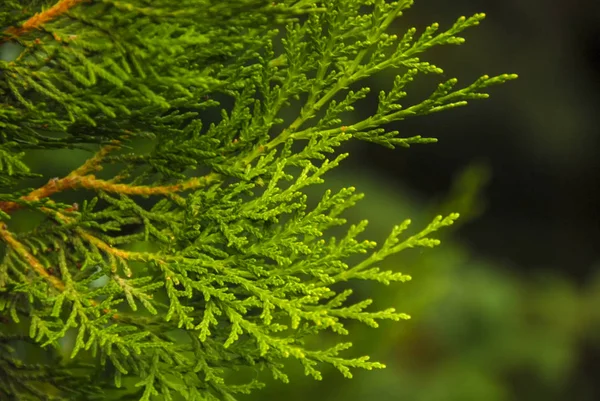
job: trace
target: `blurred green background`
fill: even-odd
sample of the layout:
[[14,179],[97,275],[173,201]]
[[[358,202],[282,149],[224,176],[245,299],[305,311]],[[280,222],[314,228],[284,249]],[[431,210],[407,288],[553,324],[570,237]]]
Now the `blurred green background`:
[[[382,241],[394,224],[410,216],[415,231],[440,212],[459,211],[463,217],[454,230],[441,232],[442,245],[433,250],[403,252],[380,265],[412,275],[413,281],[393,287],[366,285],[356,287],[362,296],[373,297],[380,308],[392,306],[413,316],[409,322],[384,324],[378,329],[354,327],[352,356],[368,354],[388,365],[384,371],[356,372],[353,380],[344,379],[334,368],[326,372],[321,383],[302,377],[302,369],[290,385],[272,383],[248,400],[443,401],[600,401],[600,208],[600,129],[597,116],[600,110],[600,1],[483,0],[418,0],[392,28],[401,35],[412,25],[421,29],[435,21],[447,28],[458,16],[484,12],[488,15],[482,25],[465,32],[466,42],[463,46],[432,49],[423,58],[445,69],[446,78],[457,77],[464,86],[483,74],[518,73],[520,79],[490,90],[491,98],[440,114],[410,119],[388,126],[406,136],[419,135],[437,137],[440,143],[393,150],[354,141],[342,150],[352,153],[339,169],[333,171],[325,185],[354,186],[367,195],[349,214],[351,222],[365,217],[371,222],[364,237]],[[388,71],[368,82],[372,95],[390,87],[394,74]],[[425,78],[407,89],[412,99],[424,98],[436,81]],[[346,122],[356,121],[374,112],[375,102],[365,101]]]
[[[350,151],[351,157],[308,194],[314,203],[326,187],[354,186],[367,197],[345,215],[352,222],[365,218],[371,222],[363,238],[383,241],[394,224],[411,217],[415,231],[429,222],[437,214],[458,210],[463,216],[458,225],[439,233],[443,245],[433,250],[406,250],[379,265],[412,275],[412,282],[386,287],[366,283],[355,287],[360,296],[373,298],[380,309],[390,306],[412,315],[411,321],[382,324],[378,330],[358,325],[351,328],[354,356],[368,354],[387,365],[384,371],[356,371],[353,380],[344,379],[336,370],[325,368],[323,382],[304,377],[301,367],[294,368],[290,385],[269,381],[267,387],[244,400],[447,401],[600,401],[600,309],[600,283],[598,245],[600,241],[600,179],[598,114],[600,107],[600,5],[598,1],[570,0],[507,0],[500,2],[485,0],[419,0],[393,28],[401,35],[412,25],[421,29],[435,21],[447,28],[458,16],[485,11],[489,16],[481,26],[464,32],[468,42],[463,46],[432,49],[423,58],[444,68],[447,78],[456,76],[464,86],[483,74],[519,73],[520,79],[490,90],[492,97],[463,108],[390,125],[404,136],[420,135],[440,138],[437,144],[392,150],[354,141],[339,151]],[[47,174],[45,179],[66,174],[85,159],[85,155],[66,151],[27,155],[34,171]],[[394,72],[383,73],[367,83],[372,95],[392,85]],[[424,80],[414,85],[411,97],[425,96],[435,82]],[[367,100],[347,122],[371,115],[375,102]],[[14,223],[24,228],[37,222],[16,213]],[[320,341],[327,343],[335,340],[325,335]]]

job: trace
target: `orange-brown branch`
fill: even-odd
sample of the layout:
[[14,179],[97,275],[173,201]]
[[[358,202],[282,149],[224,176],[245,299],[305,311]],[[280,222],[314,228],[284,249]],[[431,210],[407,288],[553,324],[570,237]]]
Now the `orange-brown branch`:
[[[41,187],[22,197],[21,199],[27,201],[34,201],[51,195],[61,190],[67,189],[69,186],[69,182],[73,180],[76,176],[86,174],[94,170],[100,170],[101,168],[99,164],[104,156],[111,151],[118,149],[121,141],[116,139],[109,144],[102,147],[94,156],[89,159],[81,166],[72,172],[65,178],[61,180],[57,179],[51,179],[48,183]],[[0,203],[0,210],[9,213],[22,207],[18,203],[5,201]],[[123,140],[131,133],[127,131],[122,137]]]
[[27,261],[27,262],[38,274],[51,283],[53,287],[62,292],[65,287],[64,283],[59,279],[49,273],[46,269],[27,249],[24,245],[15,238],[4,223],[0,223],[0,238],[12,249],[20,256]]
[[128,138],[131,133],[130,131],[125,130],[125,134],[121,135],[121,139],[115,139],[111,141],[111,143],[104,146],[92,157],[89,159],[81,166],[69,174],[70,177],[77,176],[81,176],[87,174],[92,171],[98,171],[102,169],[100,163],[105,156],[111,151],[116,150],[120,148],[121,140]]
[[[65,283],[57,277],[52,275],[41,263],[38,259],[29,252],[25,245],[18,241],[8,229],[5,223],[0,223],[0,239],[4,241],[7,245],[10,248],[26,261],[37,273],[49,282],[56,289],[62,293],[65,289]],[[114,248],[98,238],[88,233],[82,229],[78,229],[78,233],[88,241],[104,251],[125,259],[138,260],[146,260],[153,259],[154,255],[142,252],[130,252]],[[57,212],[59,218],[67,223],[72,219]],[[97,301],[90,299],[90,303],[94,306],[98,305]],[[114,314],[111,318],[118,319],[118,315]],[[107,313],[109,312],[106,308],[103,312]]]
[[[148,252],[144,252],[128,251],[116,248],[82,228],[76,228],[76,233],[93,245],[99,249],[107,253],[125,260],[143,261],[156,260],[161,260],[155,255]],[[40,208],[45,212],[52,214],[58,219],[64,223],[72,223],[74,219],[47,208]]]
[[26,21],[19,27],[11,27],[4,31],[9,37],[19,36],[38,28],[42,25],[54,19],[80,3],[89,1],[91,0],[61,0],[50,8],[42,12],[37,13]]
[[121,184],[95,178],[92,174],[85,176],[72,178],[73,187],[81,187],[89,189],[100,190],[107,192],[118,193],[122,194],[147,196],[152,195],[165,195],[183,191],[189,189],[194,189],[205,185],[210,181],[204,177],[194,177],[182,183],[178,184],[159,186],[136,186],[125,184]]
[[[45,185],[33,191],[20,199],[27,201],[35,201],[50,196],[55,193],[70,189],[83,188],[121,194],[146,196],[153,195],[165,195],[201,187],[210,183],[212,176],[202,177],[194,177],[182,183],[178,184],[159,186],[136,186],[132,185],[115,183],[97,178],[93,175],[77,176],[70,175],[61,179],[52,179]],[[9,202],[5,201],[0,203],[0,210],[9,213],[20,208],[20,205],[14,202]]]

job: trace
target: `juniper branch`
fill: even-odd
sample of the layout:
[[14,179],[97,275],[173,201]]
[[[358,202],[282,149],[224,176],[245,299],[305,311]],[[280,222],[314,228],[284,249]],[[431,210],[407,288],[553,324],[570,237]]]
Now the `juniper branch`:
[[[309,349],[304,340],[326,329],[342,336],[351,333],[350,320],[377,327],[379,321],[410,318],[392,308],[371,311],[371,299],[350,301],[351,289],[337,291],[333,285],[350,280],[371,280],[386,284],[411,280],[409,275],[372,266],[409,247],[431,247],[440,243],[429,235],[455,221],[457,214],[437,218],[423,230],[400,240],[410,221],[397,226],[378,250],[376,242],[358,239],[368,222],[352,225],[341,240],[322,238],[327,230],[347,223],[340,215],[363,197],[352,187],[324,195],[316,207],[308,212],[306,188],[324,182],[323,176],[349,155],[328,158],[343,142],[355,138],[390,147],[432,142],[433,138],[400,137],[398,131],[385,132],[381,125],[465,105],[467,101],[486,98],[485,87],[515,79],[515,75],[486,76],[457,91],[455,78],[442,83],[427,99],[407,107],[400,104],[406,86],[419,74],[441,74],[441,68],[420,60],[419,55],[433,46],[463,43],[460,32],[481,22],[483,14],[461,19],[442,33],[435,23],[417,37],[413,28],[400,38],[385,32],[413,1],[355,0],[296,1],[236,0],[221,2],[193,0],[147,2],[140,0],[92,2],[63,0],[6,31],[3,40],[19,42],[25,48],[14,61],[0,63],[0,95],[7,106],[0,109],[0,185],[11,188],[33,176],[20,158],[30,149],[67,149],[100,144],[100,150],[63,178],[52,179],[38,189],[1,194],[0,217],[8,221],[11,212],[25,208],[42,212],[48,217],[36,229],[16,234],[0,221],[0,240],[6,245],[0,269],[0,313],[27,319],[30,337],[38,346],[62,349],[58,342],[71,328],[77,332],[71,357],[74,361],[87,352],[100,385],[118,391],[123,377],[136,377],[138,385],[130,399],[171,398],[174,393],[186,399],[224,400],[261,386],[257,379],[239,387],[224,380],[228,371],[239,368],[268,368],[276,379],[289,380],[282,371],[286,358],[296,359],[312,377],[321,378],[320,364],[331,365],[349,378],[353,368],[383,368],[384,364],[341,355],[352,345],[346,341],[325,349]],[[351,125],[342,118],[369,95],[369,88],[348,89],[385,68],[401,71],[388,92],[380,92],[377,113]],[[96,196],[80,205],[55,202],[54,194],[83,188]],[[221,121],[203,127],[206,109],[219,106],[221,96],[233,99],[232,109],[221,109]],[[121,152],[130,137],[147,138],[154,148],[146,155]],[[303,100],[299,113],[286,127],[280,115],[293,99]],[[276,24],[287,23],[282,54],[275,52]],[[99,178],[94,174],[109,164],[123,166],[112,178]],[[25,379],[7,397],[40,390]],[[350,267],[344,259],[363,254],[362,261]],[[182,343],[173,333],[188,335],[190,342]],[[42,382],[63,395],[66,388]],[[13,26],[16,14],[2,14]],[[126,234],[133,224],[140,232]],[[146,169],[131,179],[138,166]],[[72,374],[73,386],[82,380]]]

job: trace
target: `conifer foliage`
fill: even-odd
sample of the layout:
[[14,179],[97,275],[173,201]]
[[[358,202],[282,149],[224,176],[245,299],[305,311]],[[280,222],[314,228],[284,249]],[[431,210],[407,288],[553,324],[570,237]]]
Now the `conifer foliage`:
[[[307,208],[306,187],[324,182],[324,175],[349,155],[331,156],[343,142],[355,138],[392,148],[435,141],[386,130],[385,124],[465,105],[469,100],[487,98],[486,87],[513,79],[516,75],[485,76],[459,89],[455,79],[443,80],[430,96],[417,104],[400,104],[412,80],[421,74],[442,75],[442,69],[421,59],[422,53],[434,46],[463,43],[462,32],[483,20],[484,14],[461,18],[444,30],[436,24],[398,36],[388,31],[413,1],[359,0],[219,0],[4,0],[0,9],[1,43],[19,44],[21,51],[12,61],[0,61],[0,255],[0,400],[232,400],[261,386],[261,374],[235,375],[231,372],[263,371],[287,382],[286,366],[300,363],[306,374],[321,380],[320,367],[329,363],[349,378],[353,369],[383,368],[384,364],[352,355],[348,340],[321,349],[306,342],[323,330],[348,336],[347,322],[354,320],[375,327],[381,319],[401,320],[409,317],[390,308],[373,307],[370,299],[355,299],[345,282],[370,279],[386,285],[411,279],[403,273],[379,270],[378,261],[409,247],[432,247],[440,243],[429,234],[454,222],[458,215],[438,216],[427,227],[407,235],[410,219],[394,227],[384,244],[358,239],[368,222],[349,226],[341,239],[327,236],[327,229],[347,224],[341,214],[363,197],[352,187],[326,192],[314,208]],[[44,171],[31,171],[26,162],[28,151],[86,149],[89,159],[64,177],[44,177],[45,186],[31,187]],[[398,74],[388,91],[371,98],[362,80],[388,68]],[[17,210],[46,215],[44,222],[28,232],[11,229],[11,217]],[[349,113],[366,98],[378,101],[376,114],[352,124],[343,124]],[[81,205],[57,201],[56,194],[76,191],[88,197]],[[282,115],[296,103],[302,107],[290,122]],[[350,265],[345,262],[351,255],[363,255],[360,263]],[[140,151],[132,145],[143,141],[153,146]]]

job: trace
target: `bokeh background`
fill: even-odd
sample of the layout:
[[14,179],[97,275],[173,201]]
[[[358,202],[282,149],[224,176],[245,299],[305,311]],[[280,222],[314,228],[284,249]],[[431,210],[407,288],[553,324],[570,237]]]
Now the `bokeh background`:
[[[345,216],[352,222],[366,218],[371,222],[363,238],[384,241],[393,225],[411,217],[414,231],[425,226],[435,215],[456,211],[462,214],[459,224],[439,233],[443,245],[433,250],[407,250],[383,262],[380,266],[411,274],[412,282],[388,287],[366,284],[355,286],[361,296],[372,297],[381,309],[391,306],[412,315],[411,321],[382,324],[380,328],[352,327],[353,356],[368,354],[387,365],[385,371],[356,371],[353,380],[344,379],[335,369],[324,367],[324,381],[318,382],[304,376],[301,367],[292,368],[290,385],[269,381],[267,387],[244,400],[445,401],[600,401],[600,254],[600,158],[600,2],[592,0],[419,0],[392,28],[401,35],[412,25],[421,29],[435,21],[448,28],[458,16],[484,12],[489,16],[481,26],[467,30],[464,46],[433,48],[423,58],[445,69],[447,78],[455,77],[465,86],[483,74],[517,73],[521,78],[490,90],[491,98],[439,114],[414,118],[388,126],[406,136],[420,135],[438,138],[440,143],[393,150],[355,141],[341,148],[352,156],[325,178],[327,187],[355,186],[367,196]],[[34,170],[53,176],[65,175],[86,156],[64,151],[52,156],[31,153],[27,158]],[[395,73],[387,71],[367,82],[373,94],[391,87]],[[426,95],[437,81],[424,79],[414,84],[410,94],[415,100]],[[365,102],[347,122],[356,121],[373,113],[373,102]],[[313,188],[311,198],[317,200],[326,187]],[[38,222],[22,218],[23,230]],[[330,343],[336,338],[324,336],[319,341]]]
[[[421,29],[435,21],[447,28],[459,17],[485,11],[487,19],[478,27],[465,31],[466,44],[432,49],[423,58],[445,69],[446,77],[457,77],[464,86],[483,74],[517,73],[521,78],[490,90],[491,98],[439,114],[415,118],[389,125],[405,136],[420,135],[439,138],[439,143],[391,150],[379,146],[354,142],[343,150],[352,154],[329,178],[340,186],[354,185],[367,196],[354,209],[349,220],[370,219],[365,237],[382,241],[394,224],[410,216],[416,231],[437,214],[457,210],[463,215],[459,225],[440,234],[443,244],[434,250],[402,252],[381,265],[413,275],[412,282],[388,288],[367,285],[356,287],[361,295],[374,297],[376,306],[393,306],[412,315],[409,322],[384,324],[378,329],[355,327],[353,355],[368,354],[388,365],[386,370],[375,372],[356,372],[353,380],[344,379],[334,370],[327,371],[322,382],[296,378],[290,385],[273,384],[249,399],[255,400],[502,401],[600,401],[600,157],[600,2],[589,0],[454,0],[416,0],[415,4],[392,28],[401,35],[412,25]],[[391,86],[393,72],[371,79],[372,95]],[[347,122],[356,121],[374,111],[367,101]],[[425,96],[432,87],[423,80],[407,90]]]

